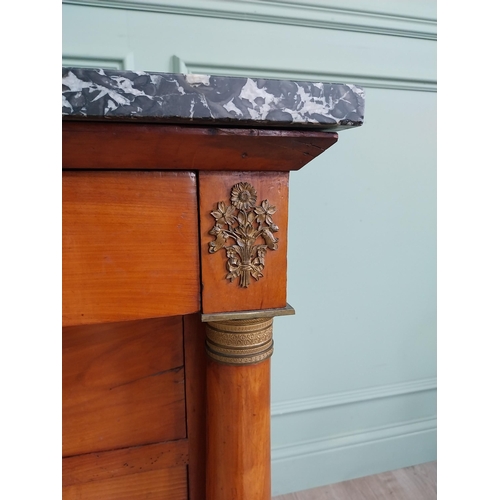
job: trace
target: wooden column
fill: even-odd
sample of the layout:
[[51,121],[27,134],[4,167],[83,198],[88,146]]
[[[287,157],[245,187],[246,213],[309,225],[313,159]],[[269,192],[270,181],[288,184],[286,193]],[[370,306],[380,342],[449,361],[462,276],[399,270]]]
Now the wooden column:
[[273,351],[272,330],[272,317],[255,319],[214,322],[207,323],[207,352],[210,359],[207,368],[207,398],[208,402],[207,421],[208,438],[207,445],[207,500],[239,500],[250,499],[269,500],[271,496],[270,457],[270,358]]
[[270,357],[273,351],[272,328],[274,315],[293,314],[293,309],[286,304],[286,272],[288,205],[288,172],[199,172],[201,261],[203,321],[207,322],[206,329],[206,348],[209,359],[207,373],[207,500],[271,500],[270,428]]

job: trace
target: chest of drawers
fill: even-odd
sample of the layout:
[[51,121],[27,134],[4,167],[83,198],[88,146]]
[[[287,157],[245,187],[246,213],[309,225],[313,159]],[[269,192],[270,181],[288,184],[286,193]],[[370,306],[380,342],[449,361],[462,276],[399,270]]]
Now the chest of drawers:
[[[150,499],[233,500],[270,498],[270,416],[269,367],[272,350],[272,317],[294,312],[286,302],[286,277],[289,171],[298,169],[336,142],[337,134],[303,122],[302,129],[286,127],[280,122],[238,121],[238,117],[182,117],[182,110],[171,114],[164,104],[162,117],[141,110],[108,121],[109,101],[95,111],[91,105],[99,96],[84,91],[106,92],[119,104],[116,72],[107,75],[101,70],[65,70],[67,88],[63,102],[63,494],[65,499]],[[123,99],[131,100],[130,91],[121,90]]]

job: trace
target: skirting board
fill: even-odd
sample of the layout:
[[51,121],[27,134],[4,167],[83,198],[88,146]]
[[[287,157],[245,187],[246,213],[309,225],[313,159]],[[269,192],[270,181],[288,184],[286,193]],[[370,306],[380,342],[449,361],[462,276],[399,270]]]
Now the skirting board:
[[272,495],[279,495],[334,483],[436,460],[436,418],[428,418],[403,423],[397,426],[381,427],[355,434],[305,442],[272,449]]

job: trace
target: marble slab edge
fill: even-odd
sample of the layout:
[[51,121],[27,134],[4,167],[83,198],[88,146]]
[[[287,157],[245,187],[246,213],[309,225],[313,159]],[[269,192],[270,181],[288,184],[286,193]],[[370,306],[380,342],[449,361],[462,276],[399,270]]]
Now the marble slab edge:
[[157,122],[179,124],[260,127],[283,127],[313,129],[333,132],[358,127],[363,124],[365,96],[362,88],[352,84],[295,81],[255,78],[113,70],[94,68],[78,68],[62,67],[62,114],[64,119],[77,120],[99,120]]

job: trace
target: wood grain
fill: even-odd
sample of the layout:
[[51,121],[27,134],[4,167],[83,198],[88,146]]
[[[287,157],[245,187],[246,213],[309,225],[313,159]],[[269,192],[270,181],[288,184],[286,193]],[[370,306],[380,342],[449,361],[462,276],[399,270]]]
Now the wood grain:
[[104,452],[94,453],[65,458],[62,462],[63,476],[63,486],[67,486],[108,479],[116,477],[186,465],[188,461],[188,443],[186,439],[134,447]]
[[152,471],[98,481],[90,482],[63,487],[63,500],[168,500],[188,500],[186,473],[186,466],[179,467]]
[[63,146],[62,150],[63,168],[74,169],[131,169],[198,170],[232,170],[285,171],[298,170],[336,142],[338,138],[338,134],[317,131],[229,128],[186,126],[160,124],[87,122],[63,121]]
[[[281,308],[286,306],[287,264],[288,198],[288,173],[270,172],[199,172],[200,209],[200,232],[203,293],[202,298],[202,310],[204,314],[235,311]],[[279,240],[277,250],[268,250],[265,259],[264,276],[257,281],[252,278],[249,288],[241,288],[237,279],[232,282],[226,279],[227,271],[227,262],[226,251],[222,249],[213,254],[208,253],[209,243],[215,239],[209,232],[216,222],[211,212],[217,209],[217,202],[224,201],[226,205],[230,205],[230,195],[232,187],[239,182],[247,182],[253,185],[257,192],[257,206],[266,199],[277,209],[272,219],[279,229],[275,235]],[[265,243],[259,240],[255,243]],[[232,239],[229,244],[235,243]]]
[[185,438],[185,409],[182,334],[182,318],[175,317],[110,324],[70,327],[63,328],[63,456],[70,456]]
[[186,405],[187,433],[189,444],[189,456],[188,475],[190,498],[198,500],[205,500],[206,478],[206,371],[205,334],[205,326],[201,321],[200,314],[184,316],[184,335],[186,387]]
[[207,399],[208,403],[207,422],[208,435],[207,444],[207,500],[245,500],[250,499],[269,500],[271,496],[270,467],[270,359],[255,365],[236,366],[224,365],[208,360],[207,379]]
[[187,172],[98,172],[75,171],[63,173],[63,326],[120,321],[191,313],[199,310],[198,225],[196,183],[194,174]]

